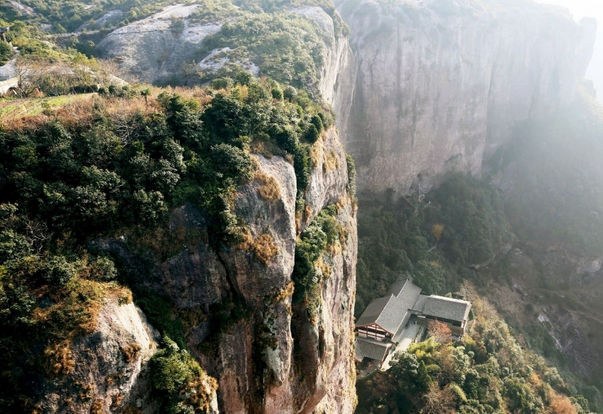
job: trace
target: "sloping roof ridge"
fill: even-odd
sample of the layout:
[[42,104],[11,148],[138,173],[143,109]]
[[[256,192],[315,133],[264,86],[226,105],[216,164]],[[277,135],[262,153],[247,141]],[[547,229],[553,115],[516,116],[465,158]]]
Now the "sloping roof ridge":
[[444,300],[452,302],[461,303],[470,303],[470,302],[465,300],[447,297],[445,296],[435,295],[431,294],[433,295],[428,296],[428,298],[432,298],[437,299]]

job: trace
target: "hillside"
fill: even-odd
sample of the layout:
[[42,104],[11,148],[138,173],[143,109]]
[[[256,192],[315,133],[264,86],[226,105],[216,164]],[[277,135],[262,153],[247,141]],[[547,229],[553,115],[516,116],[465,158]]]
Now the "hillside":
[[[577,25],[572,17],[526,0],[339,0],[283,0],[203,0],[172,3],[158,0],[64,1],[13,0],[0,6],[0,27],[10,27],[0,50],[0,144],[0,390],[0,411],[36,413],[353,413],[415,413],[584,413],[600,411],[603,371],[601,308],[603,170],[600,166],[603,111],[582,84],[597,26],[589,19]],[[408,276],[428,294],[458,293],[475,301],[470,335],[457,342],[430,340],[412,347],[391,369],[355,383],[353,321],[373,298],[382,296],[399,276]]]
[[[102,412],[110,407],[126,409],[142,397],[146,412],[182,409],[204,412],[241,405],[250,412],[262,412],[272,405],[350,406],[353,389],[350,354],[350,325],[355,257],[355,219],[349,196],[346,157],[331,127],[332,115],[300,93],[297,100],[284,99],[280,84],[268,80],[256,81],[245,71],[223,80],[232,87],[152,92],[125,88],[114,95],[88,97],[56,108],[46,107],[42,113],[4,118],[0,134],[2,229],[2,370],[1,405],[10,412],[63,412],[64,407]],[[321,391],[333,380],[349,391],[333,394]],[[125,325],[120,332],[106,331],[117,319]],[[317,370],[314,378],[298,372],[300,366]],[[233,381],[248,380],[248,390],[240,390]],[[90,361],[90,348],[100,363]],[[263,399],[247,399],[265,393]]]
[[464,294],[473,304],[474,319],[467,334],[462,341],[452,343],[449,338],[443,337],[436,339],[432,337],[427,341],[412,345],[407,352],[401,353],[388,372],[377,371],[367,378],[359,381],[359,405],[356,413],[385,412],[395,408],[400,413],[446,413],[453,412],[472,414],[500,412],[521,413],[590,413],[588,402],[584,397],[568,397],[572,393],[555,368],[547,367],[544,360],[526,349],[524,344],[514,338],[505,322],[499,317],[491,305],[477,294],[470,284],[465,284],[462,288]]

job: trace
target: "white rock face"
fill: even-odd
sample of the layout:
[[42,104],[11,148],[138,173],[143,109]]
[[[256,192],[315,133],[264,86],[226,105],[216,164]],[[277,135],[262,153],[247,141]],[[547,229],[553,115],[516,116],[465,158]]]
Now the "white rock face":
[[[195,53],[203,39],[208,35],[218,32],[221,27],[221,23],[204,24],[190,22],[187,18],[198,9],[200,5],[178,5],[167,7],[161,12],[147,18],[117,29],[106,36],[97,46],[96,50],[103,58],[116,59],[120,64],[121,69],[142,81],[151,82],[168,78],[177,74],[185,63],[194,64]],[[184,26],[183,31],[171,30],[174,18],[181,19]]]
[[589,61],[594,39],[593,25],[586,22],[581,27],[568,15],[553,12],[537,4],[523,3],[517,6],[498,0],[477,2],[466,0],[412,0],[393,2],[338,0],[338,8],[350,26],[352,48],[355,52],[355,68],[348,91],[352,91],[350,112],[340,111],[338,121],[347,149],[356,158],[360,193],[379,193],[389,188],[401,193],[408,193],[413,183],[429,181],[441,173],[452,170],[481,174],[483,162],[503,143],[510,139],[513,122],[541,117],[572,99]]

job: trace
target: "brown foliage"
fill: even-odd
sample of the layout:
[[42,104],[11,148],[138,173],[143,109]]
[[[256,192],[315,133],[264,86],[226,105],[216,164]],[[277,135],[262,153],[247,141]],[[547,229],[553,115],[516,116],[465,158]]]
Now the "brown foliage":
[[95,400],[91,407],[90,412],[90,414],[103,414],[104,412],[104,404],[102,400],[98,399],[96,400]]
[[136,360],[140,354],[141,346],[137,343],[134,342],[123,348],[122,349],[123,354],[124,352],[124,357],[127,363],[130,363]]
[[431,231],[432,236],[438,241],[439,241],[444,230],[444,226],[442,224],[438,223],[437,223],[432,226]]
[[267,174],[260,170],[256,172],[255,180],[261,184],[259,188],[258,187],[258,192],[261,198],[268,201],[275,201],[281,197],[280,188],[275,178]]
[[70,341],[64,341],[59,343],[49,346],[44,350],[45,364],[47,373],[52,377],[60,375],[67,375],[73,371],[75,364],[70,347]]
[[279,249],[274,242],[273,237],[269,234],[266,233],[262,234],[254,241],[253,250],[257,258],[264,263],[267,264],[271,259],[279,254]]
[[566,396],[555,393],[551,398],[551,402],[549,406],[550,412],[553,414],[576,414],[577,412],[570,399]]
[[441,390],[437,382],[433,382],[430,386],[429,391],[423,396],[424,406],[420,413],[429,414],[439,414],[454,413],[455,411],[456,399],[453,392],[448,388]]
[[336,152],[332,149],[331,151],[325,154],[323,168],[323,172],[326,173],[339,169],[340,165],[339,159]]
[[430,321],[428,324],[428,331],[429,335],[433,337],[438,342],[444,344],[451,342],[452,338],[452,334],[451,330],[445,323],[438,321]]

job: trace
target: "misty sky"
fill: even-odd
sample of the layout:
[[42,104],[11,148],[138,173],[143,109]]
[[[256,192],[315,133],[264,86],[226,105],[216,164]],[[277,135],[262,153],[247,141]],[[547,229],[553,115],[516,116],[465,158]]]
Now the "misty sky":
[[593,59],[585,77],[594,81],[597,91],[598,99],[603,103],[603,0],[536,0],[539,2],[559,5],[568,8],[578,20],[584,16],[595,17],[598,22],[598,34]]

